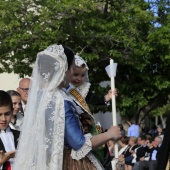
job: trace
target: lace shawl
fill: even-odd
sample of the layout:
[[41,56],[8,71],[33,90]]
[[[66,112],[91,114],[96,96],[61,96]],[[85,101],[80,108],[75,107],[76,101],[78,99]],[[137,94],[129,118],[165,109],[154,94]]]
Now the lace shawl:
[[45,50],[39,53],[38,53],[32,75],[27,107],[23,123],[23,129],[21,133],[14,166],[13,170],[20,170],[18,169],[27,170],[62,170],[63,158],[64,137],[65,117],[64,103],[63,94],[64,92],[58,88],[58,87],[64,79],[65,73],[67,70],[67,60],[62,45],[54,45],[49,47]]

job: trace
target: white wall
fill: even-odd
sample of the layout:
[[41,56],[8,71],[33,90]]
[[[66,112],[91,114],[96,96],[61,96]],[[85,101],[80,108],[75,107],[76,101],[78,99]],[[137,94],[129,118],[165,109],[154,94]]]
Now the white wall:
[[5,90],[3,91],[12,90],[16,90],[16,89],[18,86],[20,78],[17,74],[11,73],[10,74],[6,73],[1,73],[0,76],[0,90]]

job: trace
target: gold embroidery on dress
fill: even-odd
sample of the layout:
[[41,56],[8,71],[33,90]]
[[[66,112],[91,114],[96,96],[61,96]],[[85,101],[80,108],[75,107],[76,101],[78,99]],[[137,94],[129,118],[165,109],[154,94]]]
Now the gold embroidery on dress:
[[69,92],[81,105],[84,109],[90,113],[91,113],[91,112],[83,97],[82,98],[81,94],[74,88],[69,91]]

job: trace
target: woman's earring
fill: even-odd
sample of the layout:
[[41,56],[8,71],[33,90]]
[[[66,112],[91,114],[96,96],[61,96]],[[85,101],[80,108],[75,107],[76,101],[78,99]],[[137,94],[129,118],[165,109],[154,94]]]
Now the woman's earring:
[[65,74],[63,84],[65,88],[67,82],[66,81],[66,76]]
[[66,80],[64,78],[64,88],[66,85]]

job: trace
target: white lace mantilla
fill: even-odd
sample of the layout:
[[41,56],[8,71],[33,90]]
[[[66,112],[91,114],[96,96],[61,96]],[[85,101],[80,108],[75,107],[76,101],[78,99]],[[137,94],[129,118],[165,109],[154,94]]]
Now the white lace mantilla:
[[[20,141],[19,142],[19,146],[17,154],[17,158],[14,170],[16,170],[21,169],[18,167],[22,167],[22,170],[40,170],[38,169],[47,170],[55,170],[57,166],[62,167],[62,160],[64,132],[65,117],[64,112],[64,105],[63,100],[59,100],[63,98],[62,97],[59,91],[53,95],[51,99],[48,99],[43,102],[49,101],[45,104],[46,103],[40,103],[45,106],[46,104],[46,107],[40,107],[35,116],[31,115],[34,119],[34,122],[32,119],[32,125],[33,126],[28,129],[27,130],[27,125],[24,121],[25,126],[22,132]],[[55,109],[57,106],[61,106],[59,111],[55,112]],[[27,137],[23,134],[27,131]],[[40,116],[42,113],[44,116]],[[60,153],[59,157],[59,154],[56,153]],[[47,133],[42,133],[45,132]],[[25,152],[26,154],[23,153]]]
[[60,45],[52,45],[42,52],[38,53],[31,79],[31,83],[30,88],[26,112],[23,123],[23,128],[21,132],[14,165],[13,170],[61,170],[63,163],[64,134],[65,128],[65,111],[64,106],[63,91],[57,87],[64,81],[65,73],[67,69],[67,60],[64,52],[64,48]]

